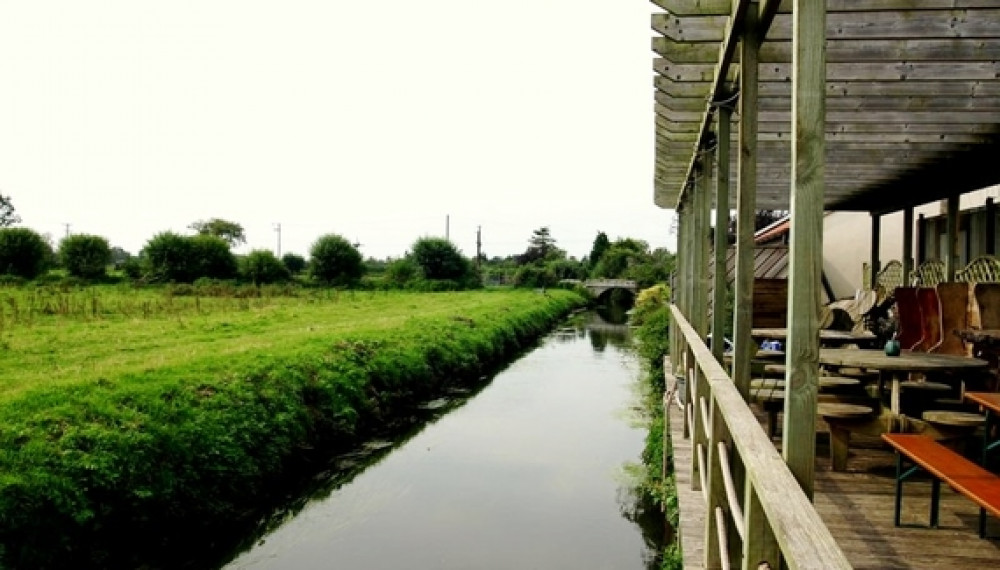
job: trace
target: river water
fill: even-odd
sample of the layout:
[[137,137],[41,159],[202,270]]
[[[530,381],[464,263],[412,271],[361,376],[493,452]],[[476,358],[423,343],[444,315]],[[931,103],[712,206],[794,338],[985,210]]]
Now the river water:
[[376,461],[347,482],[333,483],[229,564],[228,568],[272,569],[596,569],[635,570],[655,567],[660,529],[639,527],[644,510],[637,504],[626,464],[639,464],[646,431],[637,419],[639,367],[629,347],[626,327],[611,326],[595,316],[565,326],[499,373],[477,393],[454,399],[431,402],[427,408],[440,411],[422,429],[398,442],[371,443],[369,449],[385,448]]

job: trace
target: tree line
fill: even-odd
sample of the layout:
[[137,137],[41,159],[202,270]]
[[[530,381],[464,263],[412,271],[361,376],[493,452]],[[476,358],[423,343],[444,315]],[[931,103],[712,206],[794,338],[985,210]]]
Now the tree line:
[[598,232],[589,255],[578,260],[559,247],[548,226],[534,230],[523,253],[504,257],[466,258],[448,239],[421,236],[401,258],[381,260],[363,258],[357,246],[334,232],[320,237],[311,245],[308,258],[289,252],[279,258],[268,249],[254,250],[245,255],[235,255],[231,249],[247,241],[241,224],[220,218],[194,221],[189,227],[195,234],[183,235],[166,230],[151,237],[136,256],[112,245],[99,235],[75,234],[66,236],[55,246],[29,227],[10,227],[20,222],[9,197],[0,195],[0,276],[7,280],[32,280],[55,274],[93,282],[117,278],[148,283],[191,283],[201,280],[234,280],[257,284],[302,281],[331,286],[436,289],[468,289],[486,284],[531,287],[552,287],[564,280],[582,280],[593,277],[634,279],[643,287],[667,280],[673,268],[673,254],[663,249],[651,250],[645,241],[622,237],[612,242],[604,232]]

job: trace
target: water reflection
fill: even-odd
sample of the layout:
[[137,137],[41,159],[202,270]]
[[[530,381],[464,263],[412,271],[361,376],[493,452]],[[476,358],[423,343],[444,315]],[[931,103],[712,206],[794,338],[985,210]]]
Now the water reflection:
[[[437,415],[398,442],[388,439],[370,444],[356,456],[341,457],[315,493],[258,544],[231,563],[231,568],[389,568],[587,568],[594,567],[652,569],[661,549],[662,523],[657,524],[656,510],[641,500],[635,485],[616,476],[640,458],[646,429],[635,426],[635,402],[639,368],[630,348],[629,328],[592,313],[577,315],[528,354],[511,365],[476,396],[455,405],[448,399],[428,403],[423,411]],[[607,346],[623,357],[604,358]]]

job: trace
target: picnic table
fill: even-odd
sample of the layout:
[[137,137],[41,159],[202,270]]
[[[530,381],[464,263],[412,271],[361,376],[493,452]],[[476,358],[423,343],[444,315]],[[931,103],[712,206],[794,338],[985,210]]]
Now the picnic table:
[[881,394],[886,374],[891,376],[890,397],[890,409],[893,415],[900,415],[900,394],[904,376],[911,372],[920,373],[951,372],[959,370],[971,371],[985,369],[988,365],[987,361],[981,359],[963,356],[931,353],[903,350],[899,356],[887,356],[883,350],[865,349],[845,349],[823,348],[819,354],[819,363],[827,365],[879,370],[879,393]]
[[[859,333],[848,331],[844,331],[821,329],[819,332],[820,344],[830,346],[841,346],[847,344],[856,344],[860,346],[871,346],[877,341],[877,337],[871,332]],[[756,340],[779,340],[783,342],[787,339],[787,328],[753,328],[750,335]]]

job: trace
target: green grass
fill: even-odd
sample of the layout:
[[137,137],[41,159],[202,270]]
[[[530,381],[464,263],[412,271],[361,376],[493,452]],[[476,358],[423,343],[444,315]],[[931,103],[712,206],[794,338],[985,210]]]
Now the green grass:
[[170,557],[182,544],[197,543],[231,522],[245,520],[281,491],[281,480],[315,456],[351,445],[358,434],[386,422],[423,399],[494,368],[548,328],[582,299],[570,292],[490,291],[421,294],[394,292],[291,291],[298,296],[177,296],[178,290],[133,290],[108,286],[70,291],[19,289],[0,290],[3,308],[0,353],[0,558],[11,567],[55,567],[72,560],[74,567],[136,566],[150,563],[138,554]]

